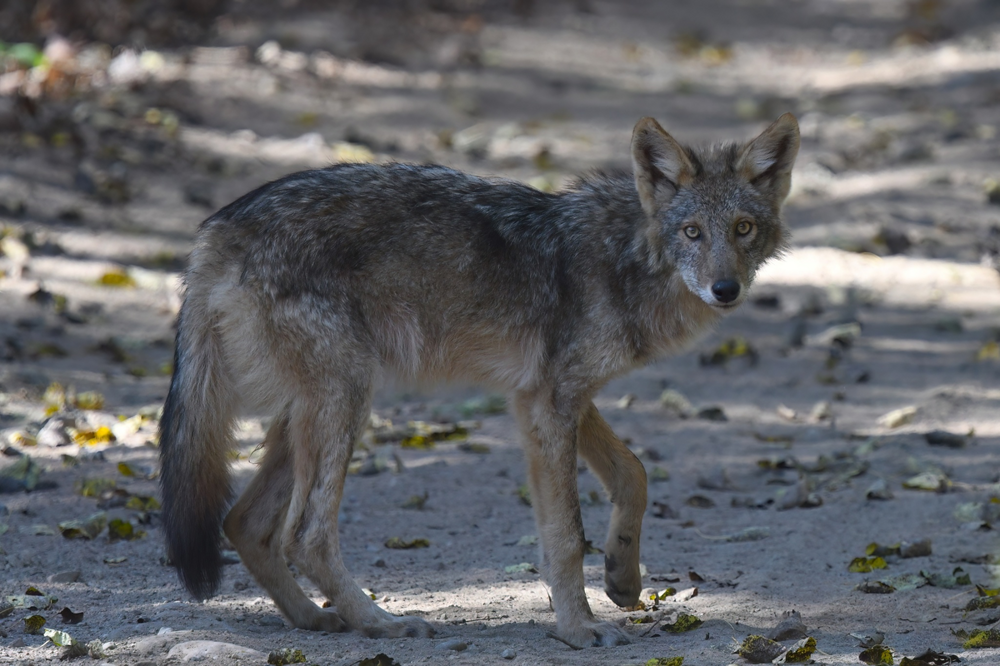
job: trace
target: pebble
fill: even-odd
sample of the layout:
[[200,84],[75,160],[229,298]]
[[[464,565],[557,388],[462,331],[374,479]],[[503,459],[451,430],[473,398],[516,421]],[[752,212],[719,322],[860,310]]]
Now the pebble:
[[175,659],[182,662],[201,661],[235,661],[249,660],[260,661],[266,659],[266,655],[258,651],[238,645],[222,642],[197,640],[180,643],[171,648],[166,659]]
[[49,576],[48,575],[47,582],[52,583],[71,583],[76,582],[80,579],[81,571],[77,570],[70,570],[56,573]]
[[73,441],[69,434],[67,428],[71,427],[75,427],[75,419],[53,416],[42,427],[39,431],[36,439],[39,446],[50,447],[58,447],[70,445]]
[[436,648],[443,650],[452,650],[458,652],[465,651],[468,647],[467,643],[459,639],[450,639],[438,644]]
[[511,660],[515,658],[518,654],[513,650],[508,648],[501,652],[501,657],[504,659]]

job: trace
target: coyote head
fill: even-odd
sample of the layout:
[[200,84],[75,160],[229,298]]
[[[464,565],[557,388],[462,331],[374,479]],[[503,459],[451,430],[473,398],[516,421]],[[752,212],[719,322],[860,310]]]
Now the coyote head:
[[650,250],[651,260],[660,266],[671,266],[679,273],[687,287],[706,303],[721,310],[733,308],[742,303],[759,266],[779,252],[787,242],[787,232],[780,219],[780,207],[789,191],[791,170],[799,147],[799,131],[795,117],[787,112],[751,142],[741,145],[725,145],[700,151],[681,146],[650,117],[637,122],[632,139],[632,154],[636,187],[647,218],[643,231]]

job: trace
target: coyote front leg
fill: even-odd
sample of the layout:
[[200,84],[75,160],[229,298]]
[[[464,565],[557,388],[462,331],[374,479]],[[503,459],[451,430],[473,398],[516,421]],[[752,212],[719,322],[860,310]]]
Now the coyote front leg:
[[605,590],[610,599],[619,606],[628,607],[637,604],[642,585],[639,564],[641,526],[647,500],[647,481],[644,467],[636,457],[617,437],[591,402],[585,410],[580,422],[578,442],[580,454],[605,488],[613,505],[610,527],[605,547]]
[[616,625],[596,620],[587,601],[584,585],[583,562],[585,544],[577,486],[577,447],[578,413],[562,414],[552,403],[552,396],[539,392],[523,392],[515,395],[514,410],[521,429],[527,458],[529,483],[542,549],[542,568],[551,590],[552,601],[557,617],[557,632],[562,639],[575,646],[610,646],[629,643],[627,635]]

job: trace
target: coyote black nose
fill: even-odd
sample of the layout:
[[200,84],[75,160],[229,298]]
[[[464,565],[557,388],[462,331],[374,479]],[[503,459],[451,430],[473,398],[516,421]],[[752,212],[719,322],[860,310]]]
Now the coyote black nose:
[[722,303],[729,303],[735,300],[739,296],[741,287],[739,283],[734,280],[725,279],[720,280],[713,284],[711,290],[714,296]]

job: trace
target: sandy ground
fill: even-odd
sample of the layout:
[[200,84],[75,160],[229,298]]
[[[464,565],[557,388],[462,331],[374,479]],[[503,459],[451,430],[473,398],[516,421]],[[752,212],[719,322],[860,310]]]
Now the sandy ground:
[[[1000,548],[994,530],[1000,486],[1000,283],[995,267],[1000,244],[1000,207],[988,201],[989,178],[1000,179],[1000,23],[989,3],[815,2],[782,4],[716,1],[671,11],[657,3],[518,3],[514,14],[472,1],[465,12],[388,13],[378,21],[360,11],[292,11],[265,19],[246,13],[218,21],[209,44],[163,50],[128,82],[107,83],[77,99],[44,105],[0,134],[0,220],[8,231],[0,263],[0,425],[6,466],[32,460],[43,469],[36,489],[0,495],[2,595],[23,595],[30,585],[58,601],[22,596],[0,621],[0,663],[56,662],[64,650],[25,629],[25,618],[36,614],[84,644],[96,641],[111,664],[210,661],[264,663],[271,650],[299,648],[311,664],[352,664],[383,652],[401,663],[499,663],[550,664],[640,664],[654,658],[683,656],[685,665],[744,663],[733,649],[749,635],[769,633],[787,610],[797,610],[817,645],[816,664],[860,663],[857,634],[881,634],[898,659],[933,649],[977,665],[1000,662],[995,649],[965,649],[955,631],[990,628],[1000,610],[965,611],[977,589],[999,587]],[[423,616],[439,631],[434,639],[369,640],[354,634],[325,635],[289,629],[237,559],[227,567],[220,596],[195,604],[164,563],[158,514],[121,505],[127,498],[156,496],[155,415],[167,386],[179,271],[201,218],[270,177],[340,159],[431,161],[553,188],[583,169],[628,166],[628,137],[636,118],[652,114],[680,140],[696,142],[749,137],[786,109],[799,114],[804,138],[787,213],[795,248],[760,274],[754,300],[686,354],[653,364],[607,386],[597,399],[601,412],[645,462],[651,479],[642,548],[647,588],[679,590],[654,610],[623,612],[602,591],[602,555],[586,556],[588,595],[597,616],[622,623],[635,640],[626,647],[574,651],[549,636],[555,620],[539,575],[504,568],[538,561],[531,510],[517,495],[525,476],[511,416],[475,410],[488,394],[475,387],[385,387],[375,413],[394,422],[477,419],[469,440],[418,451],[392,443],[373,447],[370,472],[349,477],[341,515],[346,565],[386,610]],[[52,381],[72,390],[63,412],[82,433],[113,426],[118,441],[99,445],[29,446],[45,421]],[[60,537],[58,523],[85,518],[101,509],[147,533],[138,540]],[[852,574],[847,566],[871,544],[915,543],[930,539],[931,553],[906,559],[890,554],[885,570]],[[595,478],[581,466],[579,481],[587,537],[602,545],[610,510]],[[252,474],[262,421],[245,420],[234,474],[241,485]],[[737,336],[756,352],[712,365],[701,360]],[[672,634],[663,628],[684,611],[705,621],[697,630]],[[80,495],[96,479],[112,479],[121,492],[103,498]],[[427,548],[394,551],[383,546],[389,537],[428,539]],[[660,399],[666,389],[681,393],[692,406],[684,415]],[[98,410],[74,409],[87,390],[104,395]],[[864,593],[858,585],[882,580],[899,588],[888,594]],[[102,275],[127,274],[130,286],[104,286]],[[945,445],[929,445],[926,432],[952,432]],[[79,624],[64,624],[59,610],[84,613]],[[911,413],[888,423],[883,415],[910,406]],[[426,493],[422,510],[403,506]]]

